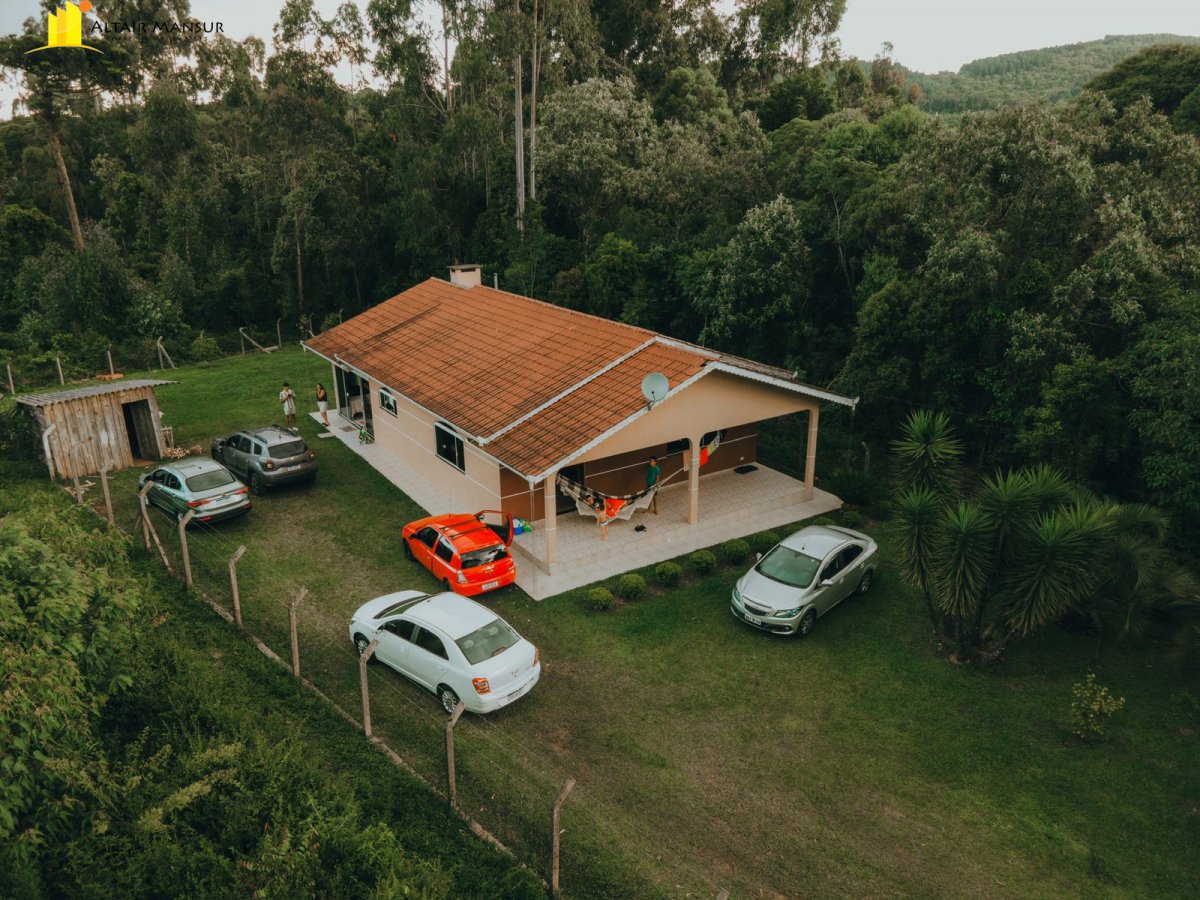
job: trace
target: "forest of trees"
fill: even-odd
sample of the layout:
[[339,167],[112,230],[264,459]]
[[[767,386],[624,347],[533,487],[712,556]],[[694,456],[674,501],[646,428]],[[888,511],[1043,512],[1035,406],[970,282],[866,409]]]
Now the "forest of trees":
[[[224,337],[245,323],[273,330],[276,318],[320,330],[458,262],[477,262],[505,288],[788,367],[804,379],[862,397],[854,435],[882,445],[912,407],[937,407],[953,415],[975,465],[1049,463],[1097,491],[1165,506],[1180,524],[1200,520],[1200,305],[1200,144],[1177,113],[1197,96],[1152,105],[1155,80],[1172,81],[1200,49],[1145,50],[1069,105],[1017,105],[948,122],[923,113],[887,48],[869,64],[838,58],[835,34],[843,0],[744,4],[728,19],[707,2],[591,4],[583,0],[443,5],[442,31],[432,33],[401,0],[344,3],[332,19],[321,18],[308,0],[286,0],[270,43],[200,35],[180,44],[116,33],[103,39],[104,54],[74,54],[71,66],[23,53],[42,39],[42,21],[0,44],[0,59],[22,83],[30,114],[0,124],[0,355],[33,358],[54,348],[79,372],[95,371],[109,342],[134,357],[161,334],[186,357],[200,332]],[[128,3],[105,4],[113,18],[187,18],[187,3]],[[341,63],[383,86],[339,85],[333,74]]]

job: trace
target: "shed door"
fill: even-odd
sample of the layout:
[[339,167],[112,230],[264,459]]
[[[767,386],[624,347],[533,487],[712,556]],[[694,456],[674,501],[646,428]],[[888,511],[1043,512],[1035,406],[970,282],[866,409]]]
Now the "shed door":
[[158,426],[148,400],[139,400],[122,404],[131,450],[135,458],[148,459],[161,459],[157,434]]

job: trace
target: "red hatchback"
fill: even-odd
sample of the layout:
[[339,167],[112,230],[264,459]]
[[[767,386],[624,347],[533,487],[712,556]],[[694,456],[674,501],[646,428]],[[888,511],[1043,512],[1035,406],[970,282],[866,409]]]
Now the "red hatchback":
[[429,569],[445,588],[466,596],[473,596],[514,583],[516,575],[516,565],[509,551],[513,538],[513,518],[509,513],[487,510],[472,514],[450,514],[420,519],[405,525],[402,532],[405,554]]

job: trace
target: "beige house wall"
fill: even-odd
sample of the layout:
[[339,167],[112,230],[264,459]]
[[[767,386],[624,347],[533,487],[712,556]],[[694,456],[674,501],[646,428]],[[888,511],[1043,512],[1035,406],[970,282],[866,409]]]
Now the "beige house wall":
[[588,462],[639,450],[682,438],[697,439],[709,432],[750,424],[792,413],[817,409],[818,401],[780,388],[721,372],[713,372],[700,378],[686,389],[662,402],[649,412],[596,446],[572,462]]
[[389,392],[395,401],[397,412],[395,416],[383,409],[379,401],[380,382],[368,380],[375,443],[400,460],[410,471],[427,481],[446,497],[447,508],[430,512],[474,512],[478,510],[501,508],[501,484],[498,464],[464,439],[465,472],[437,455],[434,425],[438,419],[403,396]]

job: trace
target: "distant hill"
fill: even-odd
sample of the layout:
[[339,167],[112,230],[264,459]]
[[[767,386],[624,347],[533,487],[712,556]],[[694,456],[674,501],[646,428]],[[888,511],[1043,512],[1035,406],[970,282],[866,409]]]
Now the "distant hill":
[[921,90],[920,106],[930,112],[953,113],[994,108],[1014,103],[1045,99],[1054,102],[1063,102],[1073,97],[1093,78],[1146,47],[1158,44],[1200,44],[1200,37],[1165,34],[1111,35],[1099,40],[988,57],[967,63],[956,73],[947,72],[928,74],[905,69],[908,81],[918,83]]

